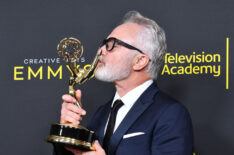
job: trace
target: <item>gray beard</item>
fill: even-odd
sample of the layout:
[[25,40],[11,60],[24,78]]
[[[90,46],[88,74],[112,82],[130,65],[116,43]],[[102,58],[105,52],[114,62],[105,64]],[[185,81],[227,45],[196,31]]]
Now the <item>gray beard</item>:
[[112,82],[122,80],[126,78],[130,75],[131,71],[131,60],[130,58],[126,58],[125,62],[119,63],[121,64],[112,65],[105,63],[104,59],[103,62],[104,65],[100,67],[98,67],[95,73],[95,78],[101,81],[108,82]]
[[[126,67],[126,66],[121,68],[117,65],[113,66],[105,64],[105,66],[99,67],[98,68],[95,73],[95,78],[101,81],[108,82],[112,82],[122,80],[126,78],[130,75],[131,70],[130,67]],[[121,65],[123,65],[122,63]]]

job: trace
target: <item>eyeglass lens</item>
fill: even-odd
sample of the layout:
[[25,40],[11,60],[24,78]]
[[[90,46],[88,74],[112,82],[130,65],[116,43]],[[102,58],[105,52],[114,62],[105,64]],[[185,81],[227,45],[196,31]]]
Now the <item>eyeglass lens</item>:
[[110,40],[106,40],[105,44],[106,48],[107,51],[111,51],[114,47],[115,41],[112,39],[108,39]]

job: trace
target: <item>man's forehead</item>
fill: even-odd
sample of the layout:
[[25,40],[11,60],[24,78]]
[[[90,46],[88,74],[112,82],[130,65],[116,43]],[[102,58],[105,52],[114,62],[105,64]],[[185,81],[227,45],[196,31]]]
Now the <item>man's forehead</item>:
[[135,40],[135,38],[140,31],[141,31],[142,28],[143,27],[135,23],[125,23],[123,24],[122,24],[116,27],[111,33],[108,37],[108,38],[110,37],[114,37],[124,41],[131,41],[131,42]]

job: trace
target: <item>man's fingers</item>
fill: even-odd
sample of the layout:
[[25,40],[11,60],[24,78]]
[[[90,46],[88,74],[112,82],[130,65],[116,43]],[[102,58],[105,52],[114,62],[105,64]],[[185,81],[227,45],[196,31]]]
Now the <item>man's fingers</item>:
[[81,122],[71,117],[67,116],[62,116],[61,118],[61,122],[59,123],[65,124],[72,123],[73,125],[77,125]]
[[95,140],[93,144],[93,146],[95,150],[96,154],[101,155],[106,155],[105,151],[104,150],[100,144],[99,144],[98,140]]
[[73,104],[67,104],[67,109],[81,115],[85,115],[86,113],[86,111],[81,108],[80,108],[77,106]]
[[76,99],[70,95],[66,94],[62,96],[62,100],[68,103],[75,103],[76,101]]
[[95,140],[93,144],[93,146],[97,149],[94,151],[82,152],[81,150],[75,149],[68,147],[65,146],[65,147],[67,150],[72,152],[73,153],[75,154],[73,155],[106,155],[104,150],[103,150],[101,146],[97,140]]
[[75,101],[77,100],[81,105],[81,95],[82,95],[80,90],[77,90],[75,93],[76,97],[77,98],[75,98],[70,95],[67,94],[62,96],[63,102],[61,110],[60,123],[65,124],[71,124],[75,126],[79,124],[82,119],[81,115],[85,115],[86,113],[86,111],[80,107],[79,107],[73,103],[77,102]]
[[73,123],[71,124],[75,126],[79,124],[82,119],[81,115],[85,115],[86,113],[86,111],[78,107],[72,103],[68,103],[64,102],[62,105],[60,120],[60,123],[64,124],[68,124]]
[[65,150],[66,149],[71,152],[75,155],[82,155],[83,152],[77,149],[75,149],[65,146]]
[[71,103],[67,103],[65,101],[62,105],[62,113],[64,109],[65,110],[71,111],[80,115],[85,115],[86,113],[86,111],[84,109],[80,108],[75,105]]
[[99,144],[98,140],[95,140],[93,144],[94,148],[97,150],[102,149],[101,145]]
[[77,99],[80,105],[81,103],[81,98],[82,94],[81,90],[77,89],[79,90],[76,90],[75,94]]
[[61,112],[61,119],[65,119],[65,120],[69,117],[70,117],[77,121],[81,121],[82,119],[82,117],[76,113],[75,113],[71,111],[69,111],[65,110]]

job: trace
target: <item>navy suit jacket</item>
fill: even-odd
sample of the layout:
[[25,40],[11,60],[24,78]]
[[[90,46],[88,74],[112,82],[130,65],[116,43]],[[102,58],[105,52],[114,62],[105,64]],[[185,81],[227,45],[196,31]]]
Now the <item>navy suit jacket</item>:
[[[145,91],[134,104],[112,136],[110,142],[110,152],[107,154],[114,155],[160,155],[192,155],[193,149],[193,135],[191,119],[187,110],[185,107],[160,91],[154,82],[150,87],[145,90]],[[92,118],[87,128],[96,132],[96,137],[102,146],[104,135],[104,129],[109,116],[112,100],[106,104],[100,107],[96,112]],[[126,134],[133,134],[135,133],[141,133],[135,136],[123,138]]]

